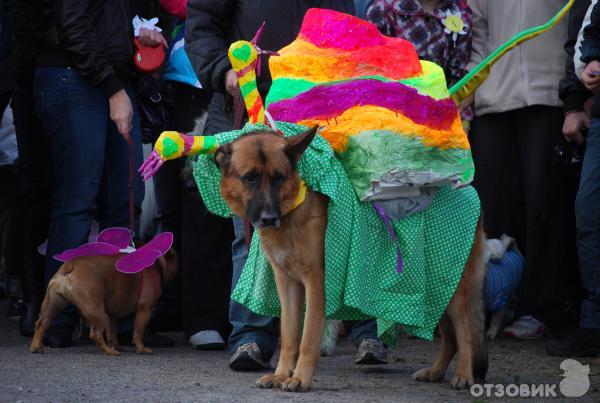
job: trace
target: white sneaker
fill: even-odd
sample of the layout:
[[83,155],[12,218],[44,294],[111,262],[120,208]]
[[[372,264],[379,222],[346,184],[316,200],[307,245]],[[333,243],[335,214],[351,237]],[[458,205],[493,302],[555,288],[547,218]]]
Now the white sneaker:
[[504,329],[503,334],[517,339],[530,340],[539,339],[543,338],[547,330],[544,324],[533,317],[528,315],[529,316],[522,316],[518,318],[509,326]]
[[217,331],[213,330],[205,330],[198,332],[191,336],[188,341],[193,347],[199,350],[219,350],[225,348],[225,342],[221,336]]

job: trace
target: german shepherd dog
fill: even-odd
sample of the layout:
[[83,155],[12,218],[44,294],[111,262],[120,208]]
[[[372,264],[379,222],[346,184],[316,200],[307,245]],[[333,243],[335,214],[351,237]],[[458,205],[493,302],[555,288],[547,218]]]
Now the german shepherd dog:
[[[324,265],[324,241],[327,222],[328,198],[322,194],[308,190],[304,201],[294,208],[301,184],[297,169],[298,161],[315,136],[317,127],[286,139],[271,132],[256,132],[219,147],[215,154],[215,160],[222,172],[221,195],[236,215],[249,220],[260,233],[262,247],[273,269],[281,307],[281,352],[275,373],[262,376],[255,383],[262,388],[280,388],[285,391],[305,391],[310,389],[314,373],[320,354],[320,342],[325,322]],[[458,352],[458,364],[450,385],[455,388],[463,388],[484,379],[487,369],[487,350],[484,329],[483,283],[485,275],[485,238],[480,220],[478,224],[472,249],[456,292],[440,321],[441,349],[432,366],[416,372],[412,378],[421,381],[442,381],[451,360]],[[303,329],[302,312],[306,299],[306,307]]]

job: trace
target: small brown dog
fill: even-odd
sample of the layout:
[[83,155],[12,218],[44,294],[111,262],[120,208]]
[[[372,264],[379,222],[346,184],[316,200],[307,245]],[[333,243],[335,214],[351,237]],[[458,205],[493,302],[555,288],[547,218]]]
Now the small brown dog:
[[[261,245],[273,268],[277,289],[281,304],[281,351],[276,372],[258,378],[257,385],[263,388],[280,388],[287,391],[303,391],[309,389],[320,354],[320,342],[325,320],[324,269],[324,242],[327,219],[328,200],[324,195],[308,190],[304,201],[296,207],[295,202],[300,191],[300,181],[296,167],[301,156],[314,138],[317,127],[286,139],[271,132],[260,132],[244,136],[231,143],[221,146],[214,155],[222,173],[221,194],[233,212],[240,217],[248,219],[260,231]],[[483,282],[485,277],[484,236],[480,221],[477,228],[473,247],[456,292],[440,322],[440,330],[443,337],[441,350],[431,368],[419,371],[414,375],[415,379],[425,381],[442,381],[451,358],[458,352],[458,364],[451,385],[458,388],[466,387],[478,379],[483,379],[487,370],[487,354],[484,330]],[[306,298],[306,309],[303,328],[301,315]]]
[[43,341],[44,335],[56,315],[70,304],[75,305],[90,326],[90,337],[105,355],[120,355],[116,332],[118,320],[136,312],[133,337],[137,353],[152,353],[152,350],[144,346],[143,341],[144,332],[150,320],[152,310],[161,294],[161,287],[173,278],[179,270],[179,259],[176,253],[171,249],[151,266],[138,273],[132,274],[121,273],[115,269],[115,263],[123,254],[107,256],[94,256],[80,257],[63,264],[50,281],[41,309],[40,315],[35,325],[35,333],[29,350],[34,353],[44,353]]

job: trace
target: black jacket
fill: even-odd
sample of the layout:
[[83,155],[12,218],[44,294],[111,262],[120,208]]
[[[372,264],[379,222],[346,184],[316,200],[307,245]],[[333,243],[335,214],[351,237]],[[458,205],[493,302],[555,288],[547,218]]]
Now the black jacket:
[[[12,60],[12,40],[8,25],[8,18],[7,18],[3,0],[0,0],[0,94],[4,94],[10,92],[12,89],[12,79],[10,78],[12,74],[11,70]],[[0,114],[3,112],[1,109]]]
[[[267,23],[259,45],[262,49],[275,51],[287,45],[293,41],[300,29],[304,15],[309,8],[327,8],[347,13],[354,14],[353,0],[189,0],[188,4],[185,37],[186,51],[203,87],[210,90],[224,92],[224,75],[231,67],[227,54],[230,44],[238,40],[250,40],[254,35],[263,21]],[[271,79],[268,69],[267,56],[263,56],[261,76],[257,79],[260,92],[264,95],[270,85]]]
[[123,80],[128,78],[132,71],[132,59],[134,51],[132,21],[133,15],[133,0],[9,0],[11,17],[14,22],[16,39],[18,44],[15,68],[18,75],[17,80],[25,84],[29,82],[35,66],[68,66],[76,68],[81,74],[93,84],[101,88],[107,97],[123,88]]
[[584,102],[593,95],[581,82],[575,73],[574,62],[575,45],[577,41],[579,31],[582,25],[583,19],[592,0],[576,0],[569,13],[568,30],[568,38],[564,47],[567,54],[567,59],[565,71],[565,77],[559,82],[559,95],[564,103],[563,109],[565,113],[573,111],[582,111]]

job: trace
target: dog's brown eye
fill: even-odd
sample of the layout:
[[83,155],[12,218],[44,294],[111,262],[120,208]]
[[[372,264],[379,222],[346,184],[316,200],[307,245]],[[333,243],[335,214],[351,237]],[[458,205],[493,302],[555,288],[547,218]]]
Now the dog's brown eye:
[[278,172],[277,172],[273,175],[272,180],[272,182],[279,183],[284,181],[285,180],[285,176],[282,174]]
[[250,172],[249,172],[243,176],[243,179],[248,182],[254,182],[258,179],[258,175],[256,172],[252,171]]

